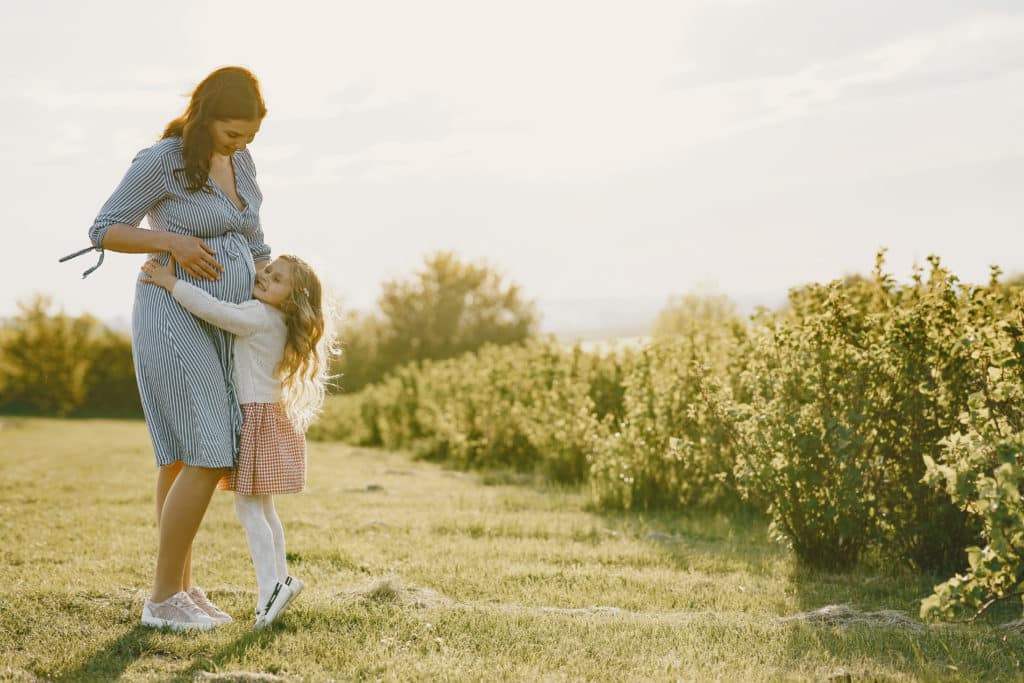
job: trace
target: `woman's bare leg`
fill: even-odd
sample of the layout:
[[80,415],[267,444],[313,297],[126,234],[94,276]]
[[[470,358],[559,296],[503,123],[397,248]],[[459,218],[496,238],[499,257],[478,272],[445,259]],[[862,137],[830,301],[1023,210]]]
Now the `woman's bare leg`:
[[165,495],[160,515],[159,533],[160,537],[155,580],[151,601],[160,602],[183,589],[184,566],[190,555],[191,545],[208,506],[217,483],[227,470],[223,468],[204,468],[185,465],[175,479]]
[[[183,464],[180,460],[176,462],[159,468],[158,473],[156,491],[156,510],[158,529],[165,499],[173,483],[182,469]],[[182,589],[187,591],[191,585],[192,548],[190,544],[185,562],[182,579]]]

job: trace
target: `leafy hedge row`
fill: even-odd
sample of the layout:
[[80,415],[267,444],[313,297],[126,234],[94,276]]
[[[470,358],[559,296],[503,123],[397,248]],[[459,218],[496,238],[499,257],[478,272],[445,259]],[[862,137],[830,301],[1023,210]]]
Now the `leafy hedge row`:
[[448,361],[409,366],[357,394],[334,398],[313,436],[407,449],[463,467],[504,467],[539,471],[559,481],[587,481],[599,506],[625,508],[750,505],[766,512],[779,539],[789,544],[802,564],[840,570],[863,560],[933,572],[962,570],[921,607],[925,617],[951,617],[1019,592],[1024,578],[1024,510],[1021,499],[1024,429],[1024,357],[1018,291],[993,280],[983,287],[961,283],[936,260],[902,287],[882,270],[881,254],[872,276],[794,289],[785,310],[760,313],[741,325],[725,319],[714,328],[660,341],[638,350],[602,355],[567,349],[550,340],[509,347],[492,347]]
[[91,316],[69,316],[61,311],[53,312],[53,303],[48,297],[36,297],[20,306],[19,314],[0,325],[0,412],[70,416],[95,415],[142,417],[142,411],[132,362],[131,341],[127,334],[113,331]]

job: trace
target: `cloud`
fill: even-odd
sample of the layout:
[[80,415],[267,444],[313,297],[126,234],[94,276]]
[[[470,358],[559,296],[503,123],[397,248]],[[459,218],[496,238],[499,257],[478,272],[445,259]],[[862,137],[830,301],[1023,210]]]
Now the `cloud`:
[[721,109],[725,115],[723,132],[733,133],[811,114],[834,105],[868,98],[909,94],[920,91],[952,87],[1014,73],[1024,69],[1024,18],[1023,14],[988,14],[969,17],[951,24],[907,35],[870,49],[828,60],[814,62],[787,73],[696,85],[688,82],[690,72],[682,79],[670,79],[668,85],[687,97]]
[[887,0],[782,0],[739,2],[704,0],[693,7],[682,24],[677,55],[678,68],[670,82],[672,86],[682,88],[774,77],[796,73],[816,64],[832,62],[875,50],[915,34],[932,32],[986,14],[1022,16],[1024,9],[1018,0],[902,0],[895,2]]
[[903,69],[892,76],[852,85],[847,91],[850,96],[906,95],[918,91],[959,85],[989,79],[1024,70],[1024,15],[990,15],[975,18],[943,31],[936,31],[932,35],[910,40],[915,46],[916,58]]
[[[45,110],[106,111],[113,109],[136,112],[168,112],[168,101],[173,95],[169,97],[167,88],[137,88],[119,89],[107,88],[71,89],[59,84],[34,85],[20,91],[18,95],[27,105]],[[179,103],[180,107],[183,111],[185,103]]]

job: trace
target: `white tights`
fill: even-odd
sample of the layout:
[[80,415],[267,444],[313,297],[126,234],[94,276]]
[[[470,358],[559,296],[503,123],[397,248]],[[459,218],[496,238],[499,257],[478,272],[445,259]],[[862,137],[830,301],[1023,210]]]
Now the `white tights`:
[[270,597],[277,582],[284,582],[288,575],[283,527],[274,507],[272,495],[250,496],[236,493],[234,500],[237,515],[246,532],[251,555],[256,573],[258,589],[257,608],[262,607]]

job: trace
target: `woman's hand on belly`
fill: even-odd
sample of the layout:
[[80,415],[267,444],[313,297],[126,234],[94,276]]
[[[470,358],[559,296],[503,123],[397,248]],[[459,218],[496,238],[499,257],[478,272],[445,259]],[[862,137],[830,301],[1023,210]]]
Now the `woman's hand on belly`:
[[217,280],[224,267],[214,258],[216,251],[200,238],[187,235],[175,234],[172,241],[170,253],[186,273],[198,279]]

